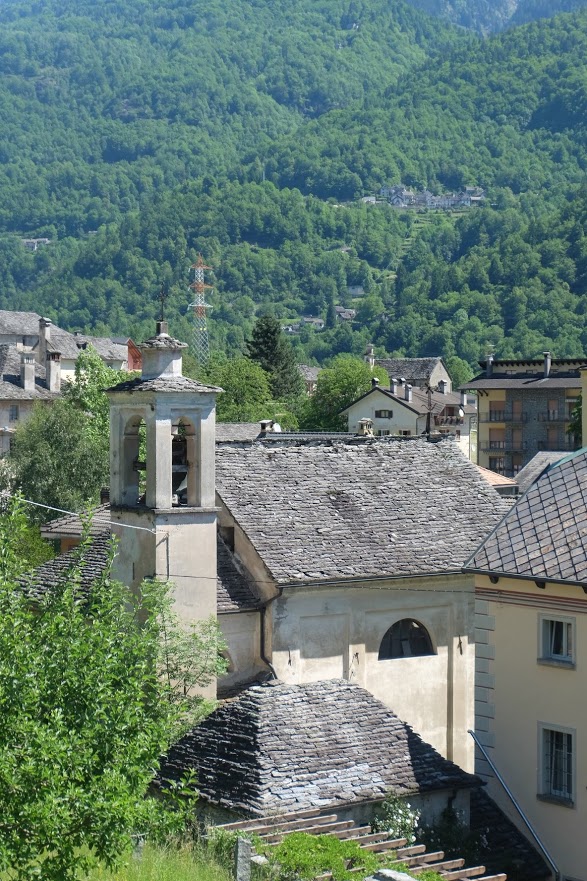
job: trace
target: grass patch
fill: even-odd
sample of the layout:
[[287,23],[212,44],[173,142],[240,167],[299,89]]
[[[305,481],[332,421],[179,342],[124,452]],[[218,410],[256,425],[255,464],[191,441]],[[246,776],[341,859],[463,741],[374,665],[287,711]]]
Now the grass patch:
[[98,868],[92,871],[86,881],[232,881],[231,873],[207,854],[204,848],[196,845],[164,848],[146,844],[140,853],[130,854],[122,867],[112,873],[104,868]]

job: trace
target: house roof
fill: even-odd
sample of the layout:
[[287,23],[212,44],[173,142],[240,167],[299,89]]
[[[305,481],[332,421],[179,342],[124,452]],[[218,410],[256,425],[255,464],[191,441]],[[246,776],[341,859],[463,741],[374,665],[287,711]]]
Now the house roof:
[[303,364],[298,364],[298,369],[301,374],[306,381],[316,381],[319,373],[322,368]]
[[587,496],[584,490],[587,480],[587,449],[584,448],[554,464],[530,487],[466,563],[465,569],[497,574],[510,575],[536,580],[587,584]]
[[397,358],[375,359],[375,367],[381,367],[389,374],[390,378],[405,378],[407,382],[413,385],[418,384],[419,381],[427,381],[438,364],[444,364],[440,356],[435,357],[419,358]]
[[[369,390],[346,407],[341,413],[345,413],[352,407],[370,395],[380,392],[395,403],[405,407],[418,415],[422,415],[428,412],[428,394],[417,388],[412,389],[412,401],[407,401],[403,394],[395,394],[389,389],[377,385]],[[443,394],[439,392],[431,392],[432,415],[438,415],[447,407],[462,408],[466,415],[474,415],[477,411],[473,405],[467,404],[462,407],[460,393],[452,392]]]
[[128,341],[122,342],[106,337],[99,337],[80,334],[75,334],[74,337],[77,342],[79,348],[83,348],[87,345],[91,345],[102,359],[108,361],[121,361],[126,362],[128,358]]
[[[217,536],[217,608],[219,614],[242,611],[251,611],[259,608],[262,604],[255,594],[251,584],[220,536]],[[88,567],[87,576],[82,579],[82,587],[87,589],[95,578],[104,571],[108,561],[107,548],[109,547],[110,531],[107,526],[110,519],[110,505],[102,505],[94,510],[89,530],[93,542],[88,546],[87,557]],[[34,570],[34,582],[39,593],[55,584],[58,578],[68,571],[79,552],[74,548]],[[67,515],[43,525],[41,532],[43,537],[49,539],[68,538],[81,539],[84,526],[82,518],[78,515]],[[84,561],[87,554],[84,550]]]
[[216,422],[216,442],[247,441],[251,441],[257,438],[261,430],[260,422],[248,423],[228,423]]
[[488,481],[489,484],[495,487],[513,487],[517,485],[517,481],[500,474],[477,464],[477,468],[483,478]]
[[542,451],[537,453],[517,474],[515,480],[518,486],[520,494],[524,493],[540,476],[546,468],[555,463],[568,456],[569,450],[565,451]]
[[257,815],[383,799],[390,791],[398,795],[477,786],[480,781],[443,757],[391,711],[364,689],[345,680],[338,679],[299,685],[289,685],[274,681],[248,688],[235,698],[225,702],[169,750],[160,772],[160,780],[180,780],[191,768],[196,771],[199,791],[207,799],[229,808]]
[[34,312],[4,310],[0,310],[0,334],[12,334],[26,336],[33,336],[38,335],[41,316]]
[[548,378],[535,374],[523,374],[500,376],[494,374],[489,378],[482,374],[459,387],[464,390],[523,389],[533,390],[538,389],[581,388],[581,380],[578,371],[551,374]]
[[459,570],[483,537],[494,527],[508,507],[452,440],[431,442],[419,438],[367,439],[345,443],[341,436],[329,441],[258,441],[246,446],[219,445],[216,452],[218,492],[222,501],[244,530],[274,579],[280,584],[322,580],[408,576]]
[[14,345],[0,345],[0,400],[50,400],[57,396],[48,390],[46,383],[46,375],[45,368],[35,362],[35,389],[29,391],[22,388],[20,377],[21,362],[20,358],[21,352]]
[[92,584],[104,575],[107,570],[112,551],[111,546],[112,539],[109,531],[102,528],[101,532],[93,536],[84,547],[77,547],[46,562],[23,576],[20,581],[30,595],[37,597],[44,595],[63,582],[72,570],[79,567],[80,575],[79,588],[81,594],[86,594],[91,588]]

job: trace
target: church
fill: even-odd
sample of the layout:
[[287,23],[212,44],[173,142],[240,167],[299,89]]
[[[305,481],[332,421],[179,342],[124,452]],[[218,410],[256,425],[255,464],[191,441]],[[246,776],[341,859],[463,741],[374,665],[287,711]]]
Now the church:
[[[461,566],[509,508],[451,441],[273,434],[251,440],[217,440],[215,430],[215,400],[221,390],[182,376],[182,352],[186,345],[170,337],[165,322],[159,322],[156,334],[141,345],[142,374],[108,390],[111,404],[110,505],[98,510],[94,532],[104,531],[104,516],[118,542],[114,575],[132,588],[151,576],[173,582],[176,612],[185,624],[216,616],[227,642],[228,674],[210,689],[221,697],[268,678],[293,686],[338,678],[362,687],[411,727],[442,755],[468,772],[474,770],[473,742],[466,732],[474,723],[474,592],[472,576],[462,573]],[[44,535],[74,545],[82,527],[66,516],[45,526]],[[37,577],[48,579],[62,564],[60,558],[45,565]]]

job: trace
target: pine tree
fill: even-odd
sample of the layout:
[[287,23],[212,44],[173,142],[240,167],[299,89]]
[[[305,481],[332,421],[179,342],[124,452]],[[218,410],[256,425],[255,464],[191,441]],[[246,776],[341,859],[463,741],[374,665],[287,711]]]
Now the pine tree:
[[301,395],[304,390],[304,383],[297,366],[294,353],[290,343],[284,336],[279,322],[276,318],[267,315],[257,319],[247,349],[248,357],[258,363],[270,376],[271,390],[275,398],[280,400]]

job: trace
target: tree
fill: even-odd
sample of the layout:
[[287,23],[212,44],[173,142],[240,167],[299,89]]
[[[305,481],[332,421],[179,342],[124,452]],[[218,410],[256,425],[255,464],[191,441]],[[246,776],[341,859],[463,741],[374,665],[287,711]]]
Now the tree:
[[268,417],[267,413],[270,408],[271,392],[268,375],[258,363],[242,356],[241,358],[212,362],[205,371],[205,380],[219,386],[224,390],[217,398],[217,418],[219,422],[252,422]]
[[366,362],[348,355],[339,355],[333,361],[330,367],[319,372],[317,379],[316,390],[313,396],[309,399],[305,415],[302,421],[302,427],[311,430],[347,430],[346,420],[339,412],[371,388],[371,380],[376,374]]
[[279,400],[295,397],[303,394],[304,388],[303,380],[297,367],[294,354],[291,345],[283,334],[279,321],[271,316],[261,316],[256,322],[254,326],[251,339],[247,347],[247,353],[250,359],[259,363],[262,368],[270,375],[271,389],[275,398]]
[[[106,367],[93,348],[81,353],[76,363],[75,380],[65,385],[63,397],[49,406],[42,404],[36,406],[30,418],[17,429],[10,463],[13,483],[27,499],[46,505],[73,511],[81,510],[98,499],[101,486],[109,483],[109,400],[103,390],[121,381],[121,373]],[[36,520],[50,519],[54,514],[43,509],[37,509]]]
[[[72,881],[96,859],[111,867],[130,844],[132,833],[145,834],[160,824],[169,829],[185,818],[165,812],[158,800],[146,796],[162,753],[194,718],[193,707],[183,697],[184,689],[216,672],[216,663],[186,670],[182,660],[192,634],[178,634],[169,614],[168,586],[158,582],[144,583],[139,596],[131,596],[125,587],[110,580],[108,567],[86,592],[81,586],[85,547],[83,543],[69,571],[63,572],[57,584],[41,594],[17,579],[18,561],[15,540],[24,522],[18,502],[0,517],[0,736],[0,872],[17,881],[38,877],[51,881]],[[197,632],[190,657],[218,658],[216,631],[210,624]]]

